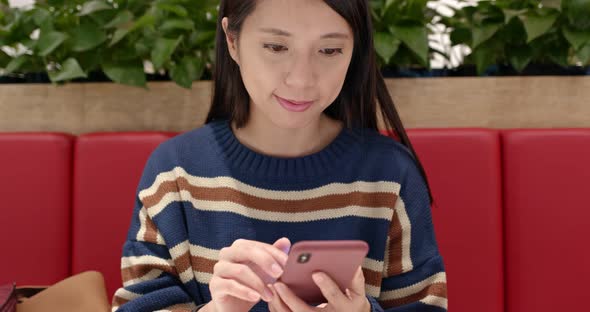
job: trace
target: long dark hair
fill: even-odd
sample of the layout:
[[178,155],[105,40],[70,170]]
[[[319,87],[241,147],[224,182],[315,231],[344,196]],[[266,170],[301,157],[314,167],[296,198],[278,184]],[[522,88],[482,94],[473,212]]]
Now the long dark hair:
[[[425,180],[428,190],[431,204],[432,195],[425,171],[410,141],[378,67],[374,48],[373,29],[368,0],[322,0],[348,22],[354,33],[354,45],[352,59],[341,92],[334,102],[324,112],[333,119],[342,121],[346,127],[354,127],[369,128],[378,131],[379,116],[380,112],[386,131],[396,136],[400,142],[410,150],[414,157],[419,170]],[[215,68],[213,72],[213,94],[211,108],[207,117],[206,123],[219,119],[228,119],[235,123],[238,128],[245,125],[248,119],[250,98],[243,82],[238,66],[231,58],[221,23],[223,17],[228,17],[228,31],[234,38],[238,38],[244,21],[255,9],[257,0],[221,0],[217,24],[215,63]]]

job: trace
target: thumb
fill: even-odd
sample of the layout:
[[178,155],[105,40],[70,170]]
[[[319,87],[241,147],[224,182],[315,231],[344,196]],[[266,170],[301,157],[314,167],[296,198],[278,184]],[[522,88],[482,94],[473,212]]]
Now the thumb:
[[359,266],[353,278],[352,284],[350,288],[351,292],[355,294],[361,296],[365,296],[365,280],[363,272],[361,266]]
[[286,254],[288,254],[291,247],[291,243],[289,239],[285,237],[282,237],[273,243],[273,246],[279,249],[285,253]]

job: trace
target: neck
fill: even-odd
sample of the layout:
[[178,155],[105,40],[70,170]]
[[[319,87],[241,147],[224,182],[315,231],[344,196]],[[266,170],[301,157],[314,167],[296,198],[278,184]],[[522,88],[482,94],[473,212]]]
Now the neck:
[[322,114],[318,120],[310,123],[305,127],[297,129],[287,129],[278,127],[269,121],[265,122],[261,120],[255,120],[253,115],[243,128],[237,128],[232,123],[232,129],[240,142],[249,148],[255,151],[266,155],[278,157],[299,157],[309,155],[318,152],[328,145],[332,140],[336,138],[342,128],[342,124],[339,121],[333,120]]

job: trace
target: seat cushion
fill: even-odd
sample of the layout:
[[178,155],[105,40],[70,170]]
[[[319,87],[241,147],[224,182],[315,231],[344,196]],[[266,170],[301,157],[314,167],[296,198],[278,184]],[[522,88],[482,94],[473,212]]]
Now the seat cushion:
[[507,276],[506,291],[508,312],[531,311],[541,312],[558,311],[583,311],[589,294],[587,284],[590,279],[590,250],[587,246],[590,235],[590,202],[588,198],[590,175],[590,129],[531,129],[503,131],[504,176],[506,241],[506,264]]
[[72,147],[74,138],[68,135],[52,133],[1,133],[0,138],[0,192],[2,199],[0,206],[0,244],[2,252],[0,259],[0,284],[12,282],[22,285],[50,285],[68,276],[70,272],[70,220],[71,202],[70,198]]
[[130,224],[136,190],[145,164],[150,154],[158,144],[174,135],[170,133],[97,133],[79,136],[75,146],[75,154],[73,198],[73,229],[72,270],[73,274],[89,270],[96,270],[103,273],[110,298],[116,289],[123,284],[120,272],[122,249]]
[[504,310],[503,293],[503,262],[501,176],[501,154],[499,133],[495,130],[475,129],[415,129],[407,131],[418,156],[425,167],[434,198],[433,213],[433,220],[439,248],[444,259],[447,273],[449,304],[452,312],[499,312]]

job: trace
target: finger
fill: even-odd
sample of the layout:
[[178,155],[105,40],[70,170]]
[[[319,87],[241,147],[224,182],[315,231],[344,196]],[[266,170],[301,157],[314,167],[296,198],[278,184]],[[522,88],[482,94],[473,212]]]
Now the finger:
[[280,298],[290,310],[295,311],[302,312],[306,312],[313,311],[313,308],[308,305],[293,293],[285,284],[281,283],[276,283],[272,286],[276,289],[276,292]]
[[221,277],[214,276],[211,280],[209,285],[212,296],[214,300],[219,300],[225,297],[229,296],[237,298],[245,301],[254,302],[258,302],[261,298],[259,293],[252,289],[241,284],[234,280],[219,278]]
[[270,284],[267,286],[272,290],[273,294],[273,299],[269,304],[269,308],[273,307],[272,308],[272,311],[275,312],[291,312],[291,311],[286,305],[281,298],[274,287]]
[[361,266],[359,266],[353,278],[351,285],[350,290],[353,296],[355,295],[358,296],[365,296],[365,278]]
[[224,260],[229,262],[242,263],[246,263],[251,262],[257,265],[271,277],[277,278],[281,276],[283,272],[283,264],[286,263],[287,255],[275,247],[270,245],[258,242],[243,240],[236,240],[232,246],[221,249],[219,256],[220,260]]
[[261,296],[263,300],[267,302],[271,301],[273,296],[271,291],[267,288],[262,280],[251,268],[244,264],[234,263],[223,261],[218,261],[214,267],[214,274],[222,278],[227,279],[236,280],[241,284],[257,291]]
[[284,253],[288,255],[289,251],[290,251],[291,243],[289,239],[285,237],[279,239],[273,243],[273,246],[284,252]]
[[329,276],[322,272],[317,272],[312,274],[312,278],[316,284],[320,289],[326,300],[332,305],[336,307],[340,307],[350,301],[345,295],[340,288]]

